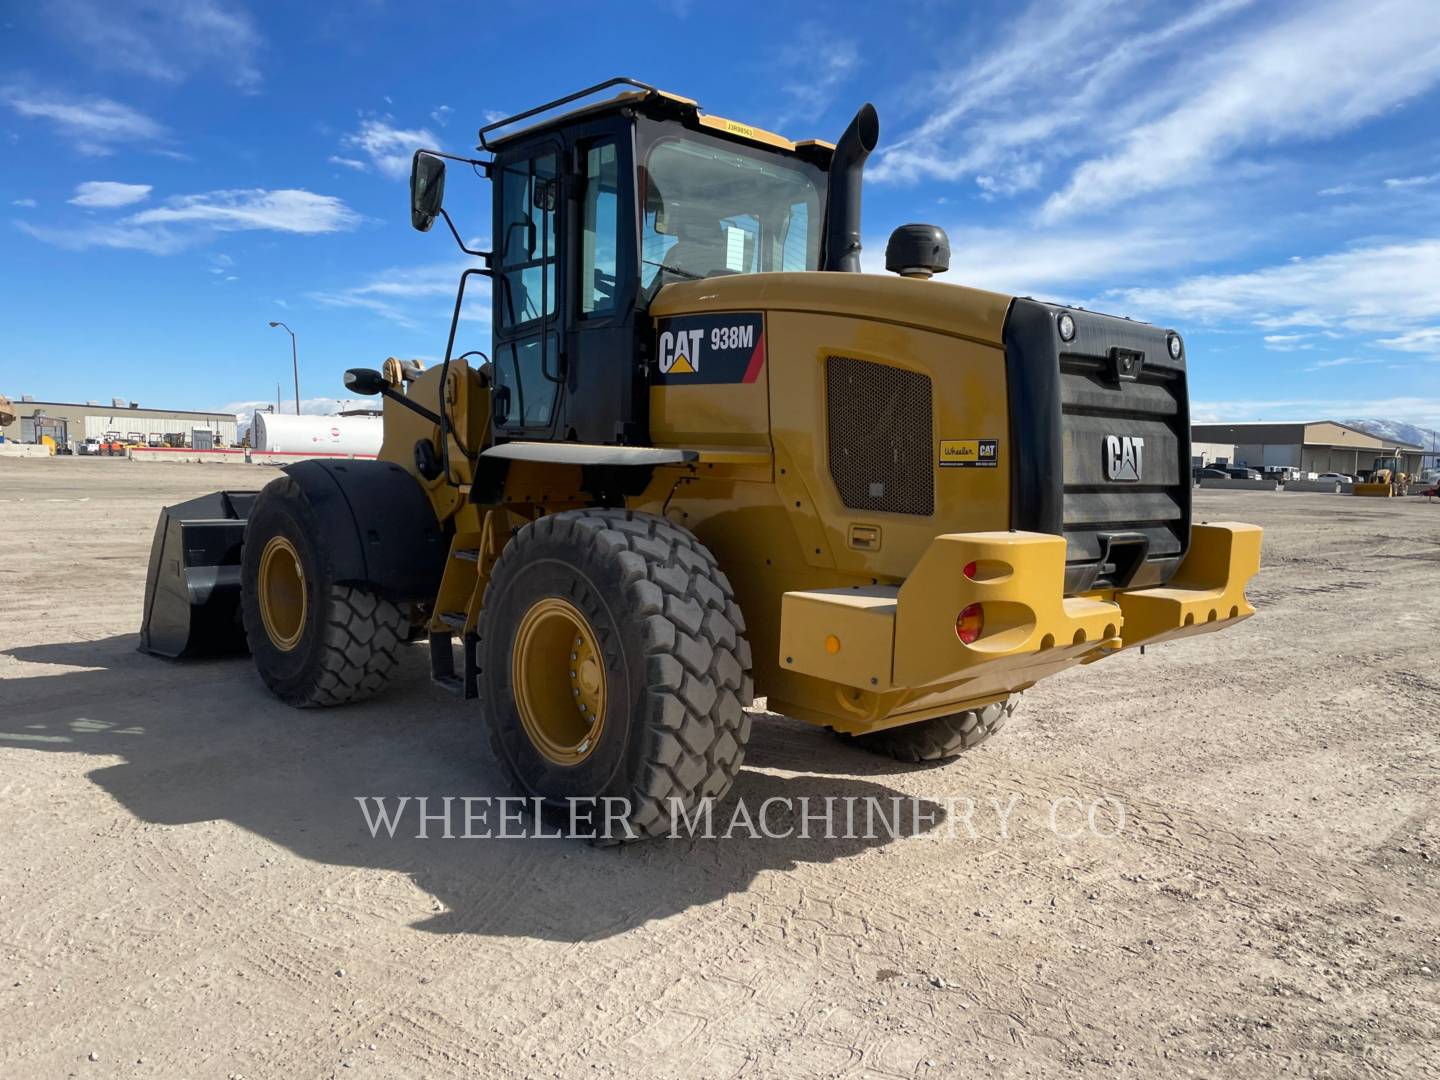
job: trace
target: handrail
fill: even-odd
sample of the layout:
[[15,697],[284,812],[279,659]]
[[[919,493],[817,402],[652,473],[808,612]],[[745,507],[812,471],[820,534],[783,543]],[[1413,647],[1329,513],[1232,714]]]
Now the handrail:
[[486,137],[488,133],[596,93],[617,85],[627,85],[651,93],[658,93],[657,88],[629,77],[615,77],[608,80],[525,111],[493,122],[482,127],[478,131],[479,145],[476,149],[493,150]]

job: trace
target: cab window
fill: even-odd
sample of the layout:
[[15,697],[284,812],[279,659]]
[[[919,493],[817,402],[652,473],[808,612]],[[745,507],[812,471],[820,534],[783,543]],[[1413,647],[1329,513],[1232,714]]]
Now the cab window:
[[618,229],[619,183],[617,148],[613,141],[589,147],[586,152],[582,212],[579,303],[581,316],[611,314],[615,309],[618,268]]
[[810,170],[773,155],[751,155],[694,138],[663,138],[650,149],[645,162],[641,280],[647,287],[657,281],[693,280],[718,275],[818,268],[820,247],[820,189]]

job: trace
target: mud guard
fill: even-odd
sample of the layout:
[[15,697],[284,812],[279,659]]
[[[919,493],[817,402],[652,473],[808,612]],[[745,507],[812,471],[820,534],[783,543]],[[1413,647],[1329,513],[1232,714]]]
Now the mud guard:
[[254,491],[219,491],[163,509],[155,532],[148,570],[140,642],[141,651],[172,658],[247,652],[247,647],[239,616],[240,580],[240,555],[246,519],[258,493]]

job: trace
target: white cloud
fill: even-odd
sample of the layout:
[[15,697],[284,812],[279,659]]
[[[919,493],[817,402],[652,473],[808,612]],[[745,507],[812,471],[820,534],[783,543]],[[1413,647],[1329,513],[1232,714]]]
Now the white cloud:
[[1311,350],[1315,348],[1315,344],[1307,339],[1315,337],[1313,333],[1297,333],[1295,334],[1270,334],[1264,336],[1265,348],[1270,351],[1287,352],[1302,350]]
[[1395,189],[1401,189],[1428,185],[1440,181],[1440,172],[1427,175],[1419,175],[1401,178],[1389,178],[1384,180],[1385,187]]
[[1344,0],[1307,9],[1284,21],[1243,36],[1227,48],[1206,55],[1193,74],[1198,81],[1182,100],[1130,131],[1117,151],[1082,163],[1065,189],[1051,196],[1041,212],[1046,221],[1111,205],[1146,193],[1205,179],[1230,153],[1289,140],[1311,139],[1344,131],[1422,93],[1440,81],[1440,7],[1431,0],[1383,0],[1363,6]]
[[352,158],[348,158],[336,155],[330,155],[327,159],[328,163],[339,165],[354,170],[363,172],[369,170],[365,162]]
[[[1160,212],[1137,214],[1124,223],[1102,227],[1079,224],[1040,228],[979,227],[963,223],[947,226],[951,250],[951,270],[939,280],[1017,295],[1049,295],[1082,302],[1101,284],[1147,280],[1158,270],[1173,268],[1179,259],[1221,259],[1233,254],[1234,238],[1218,234],[1188,206],[1172,205]],[[866,236],[862,253],[862,265],[867,272],[884,272],[885,236]]]
[[16,221],[16,227],[31,237],[63,250],[79,251],[97,248],[108,248],[139,251],[156,255],[170,255],[185,249],[193,240],[165,229],[141,228],[122,225],[99,225],[79,224],[72,226],[42,226]]
[[254,90],[262,80],[256,58],[263,42],[251,16],[239,7],[217,0],[184,0],[183,4],[162,0],[53,0],[43,7],[62,40],[82,50],[94,66],[142,76],[175,85],[201,73],[217,73],[241,89]]
[[1409,352],[1432,352],[1440,356],[1440,326],[1431,326],[1411,330],[1393,337],[1381,338],[1377,343],[1385,347]]
[[1309,371],[1314,371],[1347,366],[1353,366],[1378,365],[1386,362],[1382,360],[1369,358],[1341,357],[1319,361],[1304,370]]
[[[141,251],[158,255],[172,254],[200,244],[219,233],[255,230],[311,235],[354,229],[361,217],[338,198],[299,190],[247,190],[220,191],[169,198],[164,206],[148,208],[123,218],[117,223],[97,226],[87,222],[68,226],[39,226],[16,222],[17,227],[34,238],[66,250],[84,250],[99,247]],[[229,268],[228,256],[217,259],[218,267]]]
[[976,184],[983,192],[981,197],[987,200],[998,196],[1006,197],[1033,189],[1039,185],[1043,171],[1042,163],[1021,161],[1003,170],[997,175],[982,174],[975,177]]
[[1119,297],[1140,311],[1162,313],[1170,317],[1247,323],[1269,329],[1296,327],[1343,327],[1353,330],[1391,332],[1414,329],[1415,324],[1440,319],[1440,238],[1359,248],[1311,258],[1299,259],[1245,273],[1195,276],[1170,286],[1114,290],[1109,295]]
[[[241,434],[251,425],[255,412],[275,410],[284,415],[295,415],[295,398],[281,398],[279,404],[274,400],[259,400],[235,401],[224,404],[216,411],[235,415]],[[376,407],[376,399],[371,398],[357,399],[341,399],[330,397],[301,398],[300,409],[301,415],[332,416],[343,410]]]
[[113,208],[129,205],[146,199],[152,190],[152,186],[147,184],[133,184],[109,181],[89,181],[77,185],[74,196],[68,201],[72,204],[88,208]]
[[10,205],[23,208],[35,208],[38,204],[36,200],[32,198],[21,198],[13,200]]
[[798,26],[771,66],[771,70],[785,72],[787,78],[776,87],[783,103],[773,122],[779,127],[802,123],[811,124],[831,106],[839,89],[849,81],[860,64],[860,53],[856,42],[839,36],[832,29],[811,20]]
[[427,128],[404,129],[393,126],[390,117],[363,119],[358,130],[342,139],[342,145],[363,151],[377,170],[385,176],[398,179],[409,175],[413,153],[418,147],[438,147],[438,140]]
[[14,87],[0,89],[0,99],[22,117],[51,121],[61,134],[77,141],[78,148],[89,153],[108,153],[114,143],[155,141],[165,137],[166,129],[146,115],[130,107],[103,97],[68,97],[57,93],[24,91]]
[[1156,85],[1148,73],[1173,65],[1174,49],[1189,47],[1198,33],[1248,6],[1253,0],[1210,0],[1152,30],[1136,30],[1137,9],[1121,0],[1074,0],[1065,4],[1036,0],[997,34],[961,44],[962,52],[977,59],[917,78],[915,97],[929,112],[913,129],[888,142],[866,177],[880,180],[956,179],[980,173],[1005,186],[1018,186],[1008,175],[1014,170],[1033,171],[1067,154],[1083,152],[1091,139],[1106,144],[1135,122],[1137,72],[1145,85]]
[[1284,420],[1314,420],[1318,418],[1349,416],[1383,417],[1388,420],[1409,422],[1435,427],[1440,414],[1440,398],[1425,398],[1413,396],[1397,396],[1357,401],[1354,397],[1341,398],[1303,397],[1275,399],[1192,401],[1192,418],[1201,421]]
[[450,105],[440,105],[430,113],[431,118],[439,125],[443,127],[447,125],[455,110]]
[[1337,185],[1321,189],[1316,193],[1323,197],[1335,197],[1359,193],[1362,189],[1359,185],[1351,183],[1344,183]]
[[[417,306],[423,306],[436,318],[442,317],[445,309],[453,304],[461,273],[468,263],[448,262],[408,268],[392,268],[376,275],[360,285],[338,290],[322,290],[306,294],[310,300],[326,306],[367,310],[406,328],[419,327],[422,316],[417,312]],[[472,321],[489,322],[490,288],[488,278],[472,277],[467,285],[464,314]]]
[[124,223],[132,226],[185,224],[202,225],[219,231],[268,230],[309,235],[348,230],[359,224],[360,217],[337,197],[317,194],[301,189],[246,189],[220,191],[170,198],[165,206],[144,210],[127,218]]

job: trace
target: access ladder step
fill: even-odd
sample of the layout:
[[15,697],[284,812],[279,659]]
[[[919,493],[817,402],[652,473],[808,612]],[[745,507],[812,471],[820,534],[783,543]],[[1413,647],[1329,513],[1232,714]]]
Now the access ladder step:
[[446,625],[456,630],[463,630],[467,620],[465,613],[461,612],[441,612],[439,615],[439,620]]

